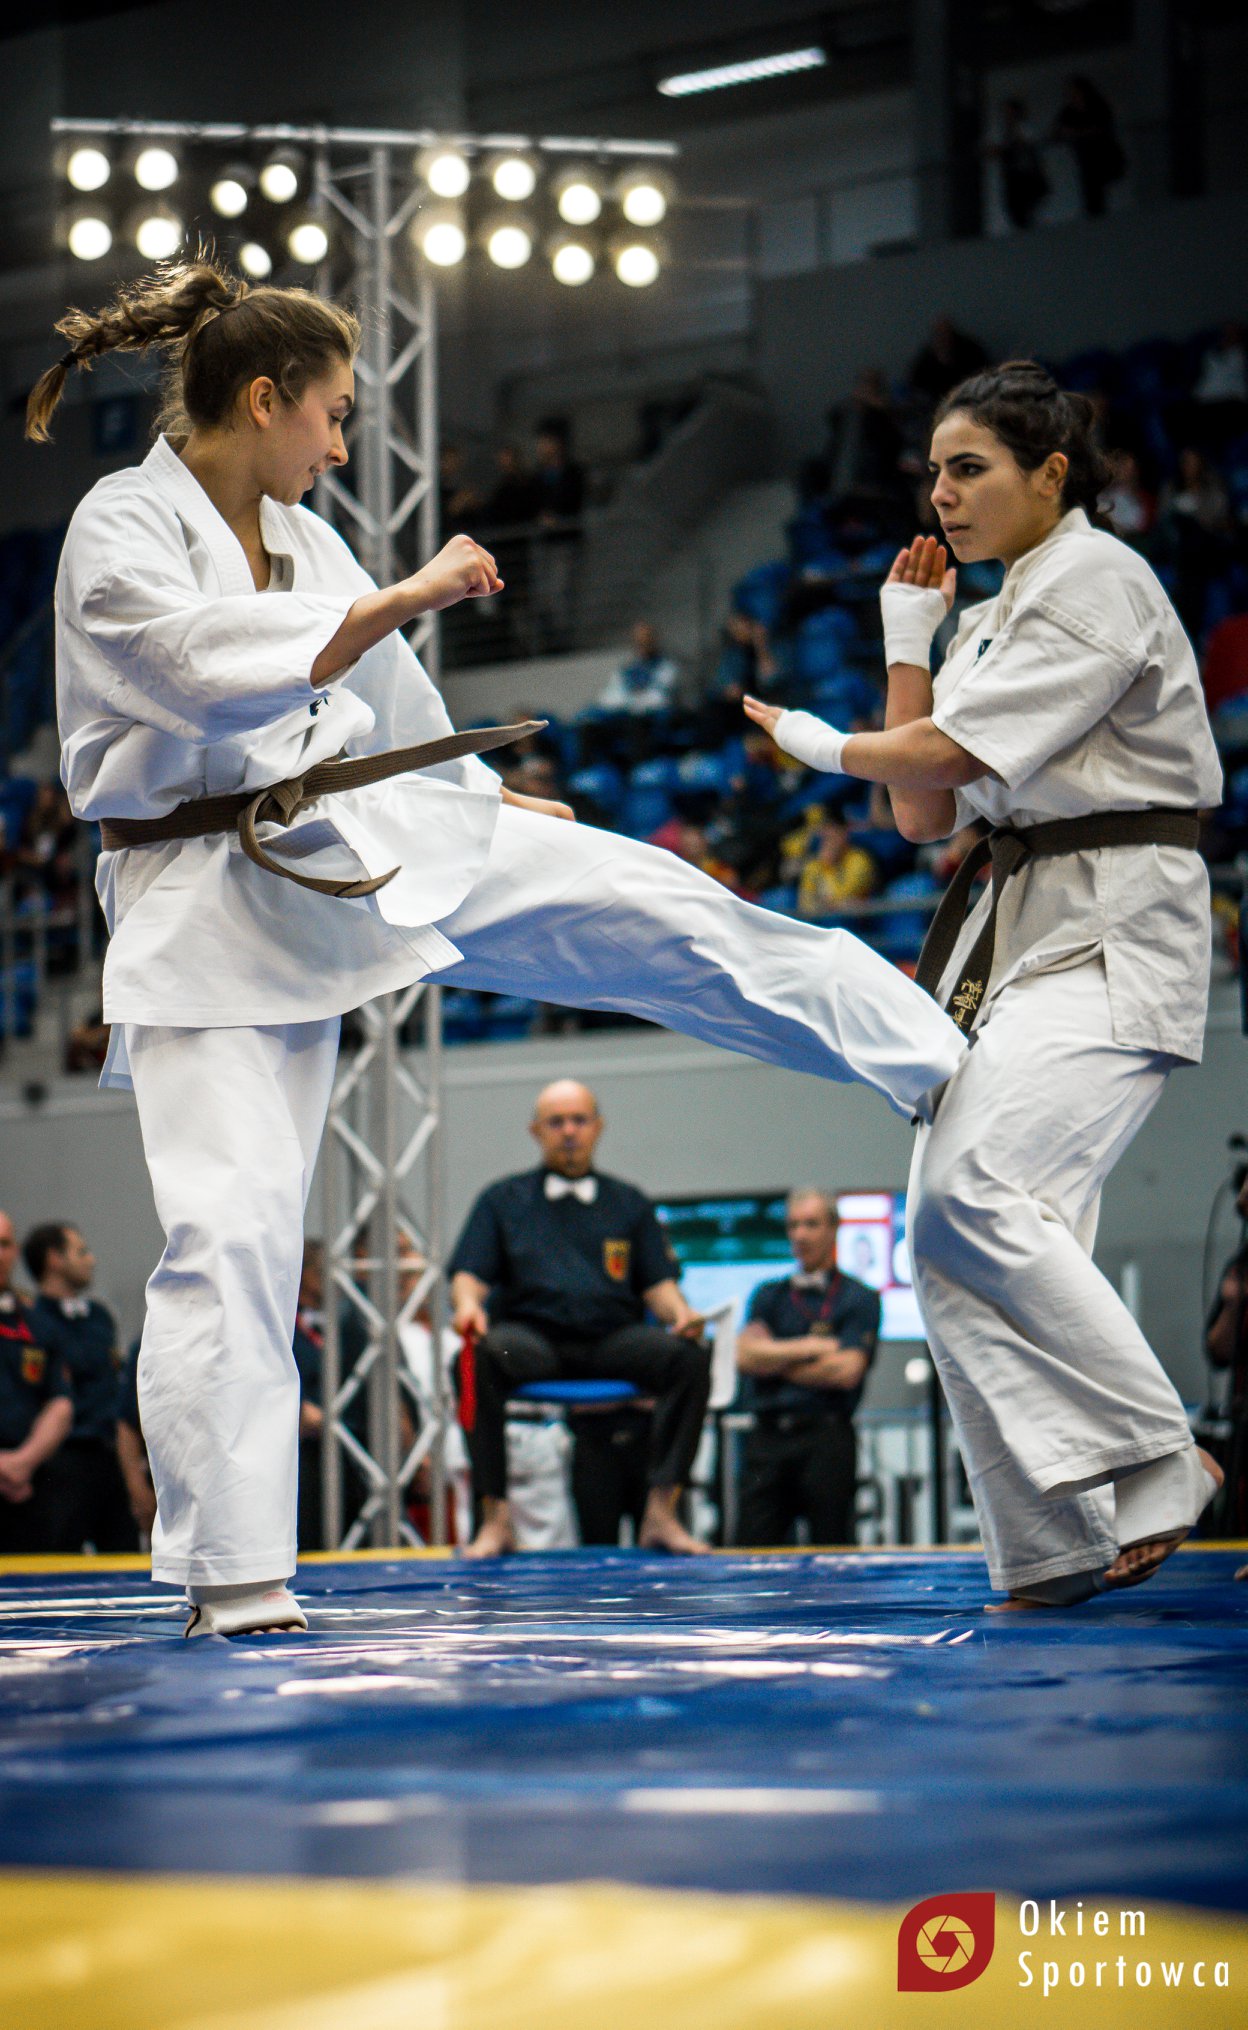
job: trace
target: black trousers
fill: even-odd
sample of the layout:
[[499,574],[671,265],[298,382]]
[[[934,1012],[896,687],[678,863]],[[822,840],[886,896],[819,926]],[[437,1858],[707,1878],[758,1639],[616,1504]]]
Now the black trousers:
[[621,1328],[594,1342],[549,1337],[529,1326],[503,1322],[486,1333],[476,1347],[477,1421],[468,1441],[477,1501],[506,1496],[505,1420],[507,1399],[518,1387],[534,1381],[608,1379],[630,1381],[655,1402],[647,1466],[648,1486],[684,1484],[696,1453],[710,1391],[710,1348],[644,1324]]
[[648,1492],[648,1472],[653,1419],[651,1411],[630,1406],[618,1410],[586,1411],[572,1415],[569,1421],[574,1440],[571,1470],[571,1487],[582,1545],[618,1545],[622,1519],[631,1518],[636,1538]]
[[97,1552],[132,1552],[138,1550],[138,1534],[115,1447],[105,1439],[69,1437],[47,1463],[46,1469],[53,1514],[53,1550],[76,1555],[89,1542]]
[[808,1418],[795,1418],[786,1425],[777,1419],[761,1421],[747,1436],[743,1458],[737,1540],[743,1546],[777,1546],[789,1543],[797,1520],[806,1520],[812,1544],[841,1544],[854,1542],[854,1501],[856,1478],[856,1442],[852,1423],[842,1416],[816,1414]]
[[56,1541],[56,1513],[55,1490],[50,1480],[46,1462],[33,1476],[32,1493],[26,1501],[16,1504],[0,1496],[0,1555],[56,1552],[64,1548]]

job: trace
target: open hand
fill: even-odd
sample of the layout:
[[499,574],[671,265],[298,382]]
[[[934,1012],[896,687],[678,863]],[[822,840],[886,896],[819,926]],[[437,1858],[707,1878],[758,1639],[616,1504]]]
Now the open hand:
[[504,588],[493,555],[467,535],[461,534],[452,538],[435,557],[416,574],[414,582],[420,589],[424,611],[441,611],[466,599],[493,595]]
[[921,589],[939,588],[944,596],[947,611],[951,609],[956,591],[956,570],[947,567],[946,547],[931,536],[915,538],[909,546],[900,550],[889,572],[887,583],[913,585]]
[[747,694],[743,698],[743,708],[747,717],[774,739],[776,726],[784,708],[770,705]]

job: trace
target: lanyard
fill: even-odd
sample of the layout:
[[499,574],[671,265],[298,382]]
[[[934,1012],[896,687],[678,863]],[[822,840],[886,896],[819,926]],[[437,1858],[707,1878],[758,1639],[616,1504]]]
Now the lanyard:
[[790,1298],[808,1328],[821,1324],[827,1325],[831,1322],[839,1296],[841,1278],[839,1270],[833,1270],[816,1311],[812,1313],[808,1311],[804,1301],[808,1293],[790,1285]]

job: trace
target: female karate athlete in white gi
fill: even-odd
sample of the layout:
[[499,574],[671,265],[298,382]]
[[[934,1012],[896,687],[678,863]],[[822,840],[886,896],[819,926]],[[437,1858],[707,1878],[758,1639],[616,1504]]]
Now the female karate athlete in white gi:
[[464,536],[404,582],[378,590],[327,523],[297,504],[323,470],[343,464],[358,328],[346,313],[304,292],[247,286],[203,261],[127,289],[100,314],[70,313],[58,327],[71,349],[32,392],[27,430],[42,438],[69,370],[113,349],[164,348],[180,419],[138,468],[109,475],[92,489],[70,522],[57,585],[57,682],[64,779],[77,816],[104,824],[97,885],[110,930],[103,1007],[113,1035],[104,1083],[133,1086],[166,1249],[149,1285],[138,1385],[157,1498],[152,1576],[188,1587],[196,1632],[306,1625],[284,1582],[294,1572],[298,1391],[291,1350],[305,1201],[330,1093],[341,1012],[421,977],[636,1014],[781,1065],[873,1086],[908,1115],[960,1065],[966,1043],[931,1000],[857,941],[749,908],[670,854],[562,821],[570,812],[515,796],[475,757],[314,799],[285,826],[261,825],[251,844],[312,880],[356,886],[351,895],[315,893],[256,863],[233,833],[169,837],[168,815],[204,799],[282,784],[342,752],[359,757],[450,733],[444,706],[400,632],[424,612],[500,589],[492,557]]
[[[936,840],[975,820],[1021,829],[1090,816],[1132,840],[1101,844],[1050,831],[1012,873],[999,864],[1000,903],[990,972],[971,962],[993,900],[982,897],[932,987],[975,1037],[969,1057],[919,1136],[908,1191],[916,1292],[967,1465],[992,1581],[1018,1605],[1064,1605],[1146,1577],[1189,1530],[1221,1479],[1214,1462],[1194,1447],[1179,1397],[1128,1311],[1089,1258],[1104,1180],[1159,1098],[1168,1070],[1201,1057],[1210,957],[1209,889],[1191,815],[1159,821],[1157,812],[1191,813],[1221,801],[1221,776],[1192,651],[1163,588],[1141,556],[1090,522],[1102,481],[1087,402],[1061,392],[1039,366],[1018,361],[973,377],[942,403],[931,440],[932,502],[957,560],[1001,559],[1008,568],[998,597],[966,610],[933,684],[930,645],[953,600],[955,575],[933,537],[900,552],[882,594],[888,685],[885,731],[845,736],[810,716],[747,701],[747,713],[798,759],[890,786],[898,826],[910,840]],[[1187,844],[1146,842],[1169,828]]]

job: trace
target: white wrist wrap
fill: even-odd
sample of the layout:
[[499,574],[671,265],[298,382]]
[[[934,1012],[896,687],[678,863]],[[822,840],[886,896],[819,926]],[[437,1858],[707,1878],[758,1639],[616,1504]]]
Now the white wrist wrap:
[[835,728],[811,713],[801,710],[784,710],[777,721],[773,738],[783,750],[806,765],[822,773],[843,773],[842,754],[849,735]]
[[932,642],[946,615],[945,595],[936,587],[926,588],[905,584],[884,584],[880,595],[886,666],[902,663],[929,669]]

